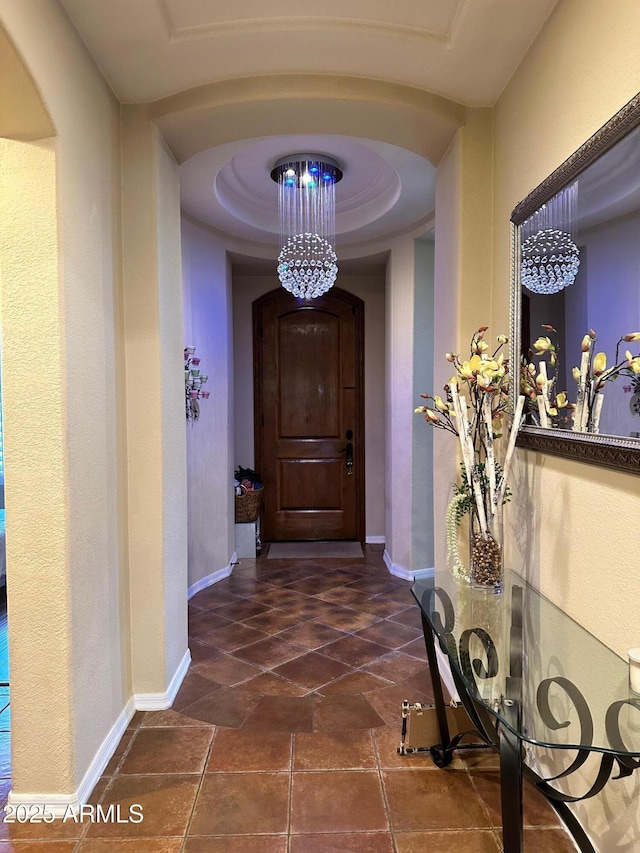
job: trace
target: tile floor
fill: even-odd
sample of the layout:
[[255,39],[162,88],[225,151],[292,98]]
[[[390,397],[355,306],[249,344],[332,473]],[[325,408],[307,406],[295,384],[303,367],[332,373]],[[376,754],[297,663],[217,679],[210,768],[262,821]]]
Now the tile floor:
[[[137,713],[94,792],[93,803],[120,806],[123,819],[132,803],[143,806],[143,822],[103,823],[1,824],[0,853],[273,853],[497,853],[501,850],[499,791],[495,756],[487,752],[467,753],[446,770],[437,770],[427,757],[398,757],[401,701],[429,701],[430,684],[418,614],[407,584],[388,575],[379,551],[368,547],[364,560],[244,560],[231,577],[198,594],[189,605],[192,666],[170,711]],[[526,790],[526,853],[566,853],[575,849],[548,804],[532,790]]]

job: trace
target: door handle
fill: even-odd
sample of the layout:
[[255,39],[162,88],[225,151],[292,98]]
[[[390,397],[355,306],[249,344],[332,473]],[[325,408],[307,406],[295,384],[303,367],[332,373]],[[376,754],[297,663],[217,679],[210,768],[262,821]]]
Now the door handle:
[[347,475],[349,476],[353,474],[353,444],[350,442],[348,442],[345,449],[346,453],[346,461]]

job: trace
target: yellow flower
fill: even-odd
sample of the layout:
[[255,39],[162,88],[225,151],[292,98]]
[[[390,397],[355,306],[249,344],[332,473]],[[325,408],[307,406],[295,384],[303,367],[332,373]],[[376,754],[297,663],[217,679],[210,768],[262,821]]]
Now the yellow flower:
[[501,334],[497,336],[497,341],[500,345],[504,345],[508,342],[508,338],[505,334]]
[[448,412],[448,405],[444,402],[440,396],[435,395],[434,399],[436,408],[442,412]]
[[425,408],[424,413],[425,421],[432,423],[435,423],[439,421],[438,415],[432,410],[426,407]]
[[475,354],[469,361],[465,361],[459,369],[459,373],[466,379],[471,379],[482,369],[482,360],[479,355]]
[[560,392],[556,398],[556,404],[558,408],[563,408],[567,406],[568,402],[566,392]]
[[625,355],[628,360],[628,366],[634,373],[639,374],[640,372],[640,356],[633,357],[630,351],[626,351]]
[[583,339],[581,345],[581,351],[584,352],[588,352],[590,348],[591,343],[591,339],[589,335],[588,334],[583,337]]
[[578,382],[580,381],[581,373],[579,368],[575,366],[572,370],[572,374],[575,381]]
[[595,376],[599,376],[605,371],[606,367],[606,355],[604,352],[600,352],[595,356],[593,364],[593,370]]
[[640,332],[636,332],[632,333],[629,333],[624,336],[623,339],[626,342],[639,342],[640,340]]
[[426,411],[426,407],[418,407],[414,409],[414,413],[423,413]]
[[550,405],[549,401],[546,401],[546,409],[548,414],[552,416],[556,416],[558,413],[556,408]]
[[476,353],[482,354],[488,351],[489,347],[488,343],[483,339],[478,339],[476,343],[475,349]]
[[540,389],[544,388],[545,382],[544,378],[542,374],[538,374],[536,378],[536,384],[539,389]]
[[534,349],[538,352],[546,352],[552,347],[552,343],[549,337],[545,337],[541,336],[533,343]]

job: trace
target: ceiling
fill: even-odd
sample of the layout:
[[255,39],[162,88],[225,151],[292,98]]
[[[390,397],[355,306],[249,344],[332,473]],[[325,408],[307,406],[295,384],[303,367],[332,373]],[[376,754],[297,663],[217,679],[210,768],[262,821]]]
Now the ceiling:
[[[316,0],[315,4],[288,0],[124,0],[59,0],[120,102],[151,103],[199,86],[248,77],[282,74],[317,74],[371,79],[409,86],[470,106],[493,105],[558,0]],[[278,158],[301,151],[327,154],[339,161],[345,176],[337,187],[337,245],[368,248],[368,253],[380,249],[380,240],[429,223],[435,205],[435,169],[426,159],[395,145],[342,135],[307,134],[254,138],[218,145],[191,156],[179,166],[182,204],[189,214],[234,238],[265,247],[275,258],[279,236],[276,187],[268,174]]]
[[323,73],[383,79],[424,89],[466,105],[493,105],[558,0],[353,0],[317,0],[313,3],[296,0],[161,0],[60,0],[118,98],[123,102],[149,102],[202,84],[239,77],[280,73]]
[[179,168],[184,210],[222,232],[244,240],[277,245],[280,235],[277,216],[278,190],[269,173],[279,159],[293,153],[307,152],[330,155],[341,167],[345,177],[336,185],[336,245],[371,243],[405,231],[431,219],[435,202],[435,168],[423,158],[402,148],[384,143],[332,135],[298,135],[294,136],[276,136],[213,147],[190,158]]

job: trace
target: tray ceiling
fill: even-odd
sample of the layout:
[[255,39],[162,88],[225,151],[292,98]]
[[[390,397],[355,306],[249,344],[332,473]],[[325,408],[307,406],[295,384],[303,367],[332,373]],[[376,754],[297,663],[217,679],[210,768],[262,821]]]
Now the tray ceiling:
[[311,4],[282,0],[267,3],[249,0],[60,0],[118,98],[124,102],[148,102],[206,83],[238,77],[277,73],[311,73],[348,75],[382,79],[415,86],[468,105],[493,105],[558,0],[393,0],[325,0]]

